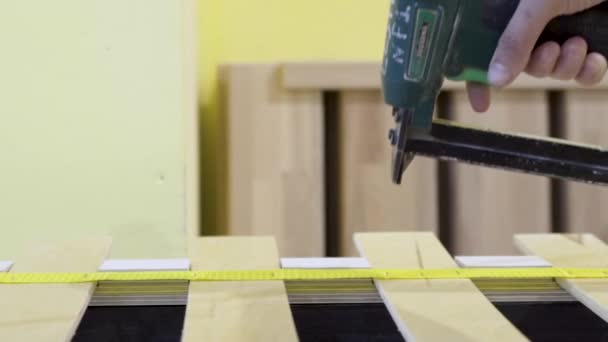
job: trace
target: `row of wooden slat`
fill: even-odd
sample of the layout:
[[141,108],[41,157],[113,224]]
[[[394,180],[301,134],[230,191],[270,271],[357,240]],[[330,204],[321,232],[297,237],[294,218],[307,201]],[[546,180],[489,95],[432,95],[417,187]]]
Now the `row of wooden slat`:
[[[608,238],[608,218],[601,208],[608,197],[606,189],[596,186],[553,182],[546,178],[453,163],[439,167],[436,161],[418,157],[406,174],[405,184],[398,188],[389,181],[391,150],[385,138],[391,125],[390,108],[384,104],[380,90],[378,66],[374,63],[326,63],[321,64],[253,65],[230,65],[225,67],[225,116],[227,121],[228,169],[227,234],[271,234],[277,236],[281,254],[288,256],[317,256],[327,252],[342,255],[356,255],[350,238],[353,233],[371,231],[431,231],[439,234],[452,253],[463,254],[509,254],[517,252],[509,242],[511,235],[523,232],[548,233],[564,227],[571,232],[590,232]],[[607,83],[593,90],[580,90],[570,83],[521,77],[512,87],[494,94],[491,112],[482,115],[472,112],[461,83],[447,82],[445,89],[448,95],[441,113],[456,121],[487,128],[546,136],[556,132],[555,127],[561,127],[563,137],[587,143],[608,144],[602,133],[605,129]],[[561,109],[552,104],[548,96],[548,90],[558,91],[564,105]]]
[[[455,341],[523,341],[527,339],[493,305],[471,281],[461,280],[376,280],[376,286],[400,332],[407,340],[428,341],[446,340]],[[182,341],[297,341],[298,337],[291,313],[284,284],[279,281],[233,281],[229,282],[191,282],[189,287]],[[90,299],[95,284],[30,284],[30,285],[0,285],[0,341],[69,341],[73,336]],[[373,268],[440,269],[458,268],[454,260],[432,233],[361,233],[354,236],[357,248]],[[279,256],[275,241],[269,237],[215,237],[193,240],[190,246],[190,256],[193,270],[240,270],[271,269],[279,267]],[[15,257],[15,265],[9,272],[95,272],[107,254],[110,246],[109,238],[84,241],[35,243],[21,256]],[[524,252],[541,256],[557,267],[608,267],[608,245],[591,235],[569,235],[533,234],[515,236],[516,245]],[[608,320],[608,280],[559,280],[562,286],[604,320]]]

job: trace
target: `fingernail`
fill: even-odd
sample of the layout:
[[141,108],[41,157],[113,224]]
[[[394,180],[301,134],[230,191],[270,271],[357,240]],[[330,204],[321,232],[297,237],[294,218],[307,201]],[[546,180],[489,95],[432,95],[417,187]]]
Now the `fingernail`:
[[510,74],[507,69],[503,64],[497,63],[492,63],[488,75],[488,79],[491,84],[495,86],[501,87],[507,85],[510,79]]

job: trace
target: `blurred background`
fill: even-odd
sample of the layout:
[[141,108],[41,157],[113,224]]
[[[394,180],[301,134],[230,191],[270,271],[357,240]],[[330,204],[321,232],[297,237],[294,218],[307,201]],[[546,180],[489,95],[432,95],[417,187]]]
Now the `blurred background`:
[[[113,257],[172,257],[185,255],[185,239],[195,235],[275,235],[283,256],[357,255],[351,234],[362,231],[433,231],[453,254],[515,254],[510,237],[517,232],[589,232],[608,239],[608,215],[602,210],[608,199],[608,193],[602,188],[495,170],[417,158],[399,188],[390,182],[391,151],[386,137],[392,120],[380,92],[380,62],[383,52],[389,0],[282,1],[278,0],[106,0],[59,0],[49,4],[33,0],[0,3],[0,38],[4,43],[0,62],[0,166],[0,227],[5,246],[0,256],[10,256],[15,243],[26,239],[98,234],[114,236]],[[564,138],[606,146],[606,85],[584,91],[573,85],[525,79],[495,94],[492,110],[484,115],[472,113],[462,86],[452,84],[441,94],[436,116],[488,128]]]
[[[204,233],[214,233],[227,227],[227,204],[224,196],[227,179],[226,146],[229,142],[226,121],[225,105],[220,105],[220,67],[241,64],[278,64],[287,62],[358,61],[380,61],[383,51],[388,9],[391,1],[355,0],[288,2],[278,0],[258,1],[237,1],[197,0],[198,12],[200,102],[202,147],[203,203],[202,227]],[[279,132],[275,132],[276,143],[280,141]]]

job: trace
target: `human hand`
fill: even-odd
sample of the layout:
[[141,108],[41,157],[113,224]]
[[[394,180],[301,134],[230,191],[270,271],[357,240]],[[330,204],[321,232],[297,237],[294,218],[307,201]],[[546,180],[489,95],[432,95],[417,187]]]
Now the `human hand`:
[[[598,83],[602,80],[608,69],[608,63],[605,57],[597,53],[588,53],[588,47],[586,41],[580,37],[573,37],[560,46],[557,42],[547,42],[542,44],[535,49],[535,45],[548,23],[557,16],[573,14],[595,6],[605,0],[522,0],[500,40],[489,70],[488,79],[493,86],[502,87],[509,85],[520,73],[525,72],[535,77],[550,77],[560,80],[575,80],[583,85],[593,85]],[[488,110],[490,105],[490,90],[488,86],[477,83],[469,82],[467,88],[469,99],[474,110],[478,112],[484,112]]]

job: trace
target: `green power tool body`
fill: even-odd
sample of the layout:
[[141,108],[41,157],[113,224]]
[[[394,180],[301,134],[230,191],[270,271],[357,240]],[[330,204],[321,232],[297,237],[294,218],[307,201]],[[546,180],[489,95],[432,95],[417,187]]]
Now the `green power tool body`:
[[[487,72],[500,38],[516,10],[520,0],[392,0],[389,18],[382,72],[382,82],[385,102],[393,107],[396,128],[389,133],[389,139],[394,148],[392,178],[395,183],[400,183],[402,175],[415,155],[419,154],[446,160],[454,160],[592,183],[608,184],[608,152],[599,147],[585,146],[552,139],[540,139],[473,129],[433,119],[434,107],[445,78],[457,81],[473,81],[487,84]],[[608,56],[608,1],[593,8],[575,15],[558,17],[549,23],[538,43],[551,40],[561,42],[575,36],[581,36],[587,40],[590,50]]]

